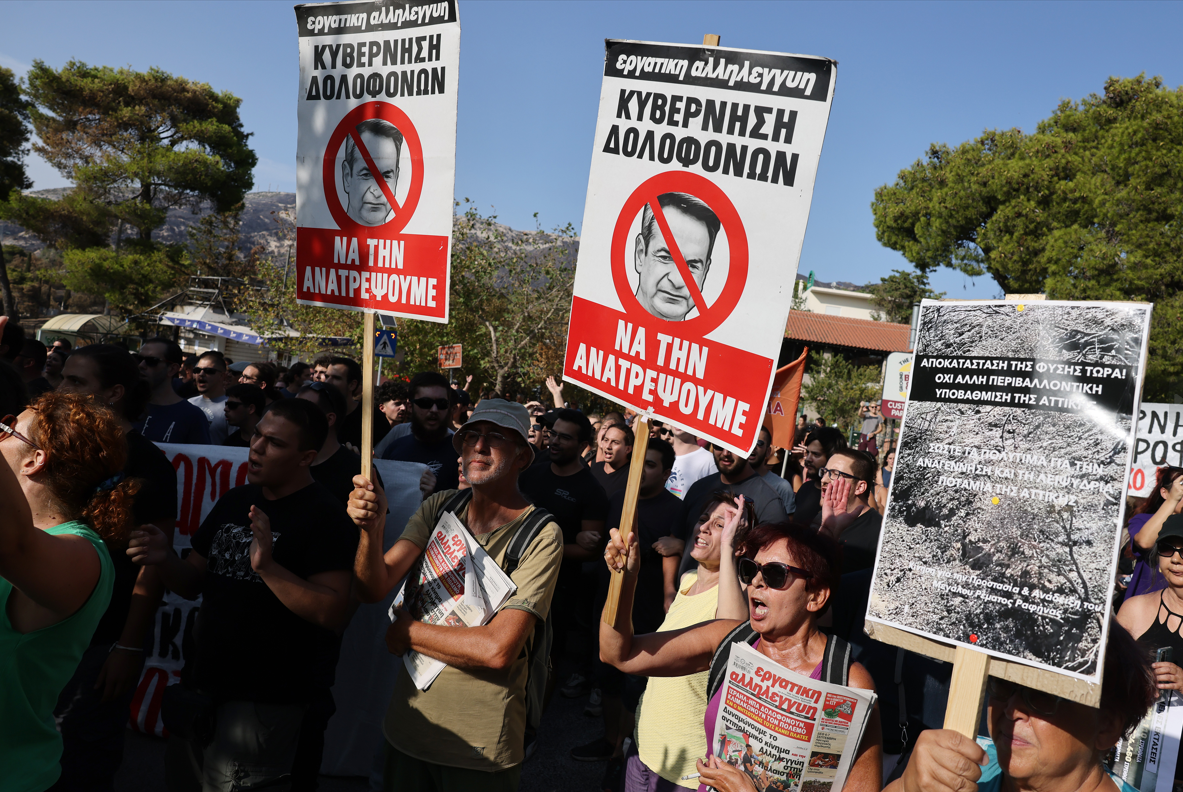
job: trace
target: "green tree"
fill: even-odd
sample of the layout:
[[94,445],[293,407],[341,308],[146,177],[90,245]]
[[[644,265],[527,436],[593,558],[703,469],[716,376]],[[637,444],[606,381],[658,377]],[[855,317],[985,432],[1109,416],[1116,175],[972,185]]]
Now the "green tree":
[[[0,67],[0,201],[4,201],[11,192],[32,188],[32,183],[25,172],[24,159],[28,152],[26,145],[29,139],[29,102],[22,96],[19,83],[11,69]],[[2,246],[0,249],[0,292],[2,292],[4,313],[14,321],[19,321]]]
[[37,60],[27,76],[25,93],[32,104],[29,117],[40,142],[32,147],[75,185],[67,200],[58,201],[30,196],[12,196],[0,210],[0,216],[16,219],[48,243],[65,249],[70,288],[98,288],[111,304],[131,312],[148,306],[157,296],[187,276],[182,248],[164,248],[152,238],[172,208],[210,206],[215,213],[230,212],[253,185],[251,172],[257,161],[239,117],[240,98],[154,68],[146,72],[100,67],[72,61],[58,71]]
[[860,402],[875,399],[881,392],[882,372],[877,366],[855,366],[840,354],[835,353],[828,356],[819,351],[810,353],[807,369],[809,382],[802,385],[802,395],[812,404],[818,413],[828,419],[829,423],[847,431],[852,426],[858,415]]
[[871,303],[878,310],[871,315],[875,320],[906,324],[911,322],[913,304],[925,299],[939,299],[945,296],[943,292],[936,292],[930,288],[927,273],[892,270],[893,274],[868,287],[873,296]]
[[955,148],[933,143],[924,158],[899,174],[895,183],[878,188],[872,206],[878,241],[902,253],[923,275],[943,265],[973,276],[989,274],[1005,292],[1042,292],[1052,299],[1148,301],[1154,303],[1145,398],[1156,401],[1178,391],[1183,372],[1183,179],[1183,89],[1164,88],[1161,78],[1140,76],[1132,79],[1109,78],[1102,94],[1063,103],[1029,135],[1017,130],[992,130]]

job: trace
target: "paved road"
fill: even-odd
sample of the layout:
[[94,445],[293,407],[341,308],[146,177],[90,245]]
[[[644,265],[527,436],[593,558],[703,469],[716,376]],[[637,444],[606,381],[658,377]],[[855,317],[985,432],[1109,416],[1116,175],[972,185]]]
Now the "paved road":
[[[583,715],[586,699],[566,700],[556,693],[544,717],[536,751],[523,767],[520,792],[600,792],[599,783],[605,768],[605,763],[574,762],[567,754],[571,747],[591,741],[602,734],[601,720]],[[116,780],[115,792],[158,792],[163,789],[164,740],[128,731],[124,763]],[[321,792],[364,792],[367,788],[366,780],[359,778],[333,778],[322,776],[320,787]],[[570,672],[570,661],[560,662],[558,678],[561,684]]]

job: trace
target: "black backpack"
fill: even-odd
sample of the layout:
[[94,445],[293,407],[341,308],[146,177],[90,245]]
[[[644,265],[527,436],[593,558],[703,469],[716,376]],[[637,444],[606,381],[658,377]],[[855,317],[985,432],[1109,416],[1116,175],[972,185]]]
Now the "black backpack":
[[[527,700],[527,725],[536,730],[540,722],[545,699],[545,692],[552,671],[551,660],[551,651],[553,640],[553,609],[544,621],[536,621],[533,641],[528,653]],[[523,555],[545,525],[554,520],[552,516],[546,509],[535,507],[511,539],[502,564],[502,571],[511,576],[518,566]],[[472,489],[455,491],[445,502],[441,512],[451,512],[459,521],[461,512],[471,499]]]
[[[753,646],[760,636],[751,626],[750,621],[744,621],[721,641],[712,658],[708,676],[707,701],[711,700],[722,685],[726,674],[732,644],[743,642]],[[847,641],[836,635],[829,635],[822,662],[822,681],[833,684],[848,685],[849,671],[851,656],[851,648]]]

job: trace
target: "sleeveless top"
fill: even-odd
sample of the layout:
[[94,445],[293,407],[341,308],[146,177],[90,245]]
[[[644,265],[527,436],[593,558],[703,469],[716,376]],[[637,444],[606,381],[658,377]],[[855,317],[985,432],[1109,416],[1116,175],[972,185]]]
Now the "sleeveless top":
[[26,634],[15,631],[8,617],[8,600],[15,587],[0,577],[0,769],[0,792],[44,792],[59,778],[62,740],[55,726],[53,712],[60,694],[73,675],[111,598],[114,575],[113,564],[103,540],[82,522],[68,522],[45,530],[49,535],[73,535],[85,537],[98,553],[101,567],[98,581],[90,596],[78,611],[55,624]]
[[[635,742],[640,760],[661,778],[688,789],[698,789],[698,781],[681,781],[681,776],[696,772],[696,760],[706,754],[707,743],[701,724],[707,701],[708,671],[677,677],[650,677],[638,708]],[[658,632],[677,630],[714,619],[718,601],[718,587],[691,596],[686,593],[697,579],[697,571],[692,571],[683,576],[679,590]]]
[[882,476],[883,486],[888,487],[890,486],[891,479],[893,471],[885,468],[881,470]]
[[1173,654],[1171,662],[1183,666],[1183,636],[1178,632],[1183,626],[1183,615],[1171,611],[1165,603],[1165,592],[1161,592],[1160,597],[1160,605],[1155,619],[1150,627],[1137,639],[1137,643],[1153,655],[1159,648],[1168,647],[1172,648]]

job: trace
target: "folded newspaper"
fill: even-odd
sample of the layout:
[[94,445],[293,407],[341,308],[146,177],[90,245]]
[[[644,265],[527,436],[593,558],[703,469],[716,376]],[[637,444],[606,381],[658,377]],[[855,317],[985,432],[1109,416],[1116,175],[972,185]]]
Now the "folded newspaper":
[[[443,512],[422,554],[404,581],[390,609],[389,615],[393,622],[395,609],[405,607],[416,620],[429,624],[472,627],[486,624],[516,591],[516,585],[473,538],[452,512]],[[404,656],[404,664],[417,688],[425,691],[445,667],[446,663],[410,650]]]
[[743,642],[732,645],[722,698],[715,724],[715,743],[711,747],[712,754],[746,772],[760,792],[840,792],[854,760],[869,717],[877,697],[875,693],[814,680],[786,669]]

